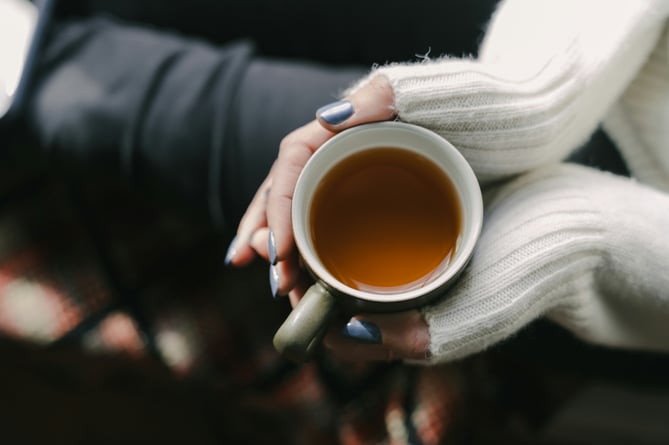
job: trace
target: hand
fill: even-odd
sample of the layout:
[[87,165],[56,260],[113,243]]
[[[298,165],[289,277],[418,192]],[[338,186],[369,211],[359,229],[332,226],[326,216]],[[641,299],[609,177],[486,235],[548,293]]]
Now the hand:
[[258,254],[271,263],[270,280],[273,295],[286,295],[300,282],[301,272],[294,244],[290,214],[293,192],[298,177],[303,167],[314,152],[336,133],[353,126],[371,122],[394,119],[392,88],[384,77],[378,76],[343,100],[324,107],[317,111],[317,119],[287,135],[281,143],[278,157],[266,178],[250,204],[239,225],[235,239],[231,245],[226,258],[228,264],[239,266],[247,264]]

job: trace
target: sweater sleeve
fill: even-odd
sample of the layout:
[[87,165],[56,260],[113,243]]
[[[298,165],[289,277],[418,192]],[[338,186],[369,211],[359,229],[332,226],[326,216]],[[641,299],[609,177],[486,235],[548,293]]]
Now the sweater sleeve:
[[605,118],[603,127],[617,146],[634,178],[669,193],[669,151],[666,146],[669,139],[669,67],[669,24],[667,24],[660,40],[638,75],[626,90],[621,99],[616,102]]
[[396,64],[376,68],[358,87],[375,75],[384,75],[390,80],[395,96],[395,106],[400,119],[430,128],[455,144],[471,164],[482,182],[503,178],[561,159],[587,140],[609,109],[633,79],[656,44],[669,10],[669,0],[647,0],[611,2],[604,0],[564,1],[510,0],[501,3],[492,18],[476,59],[440,58],[413,64]]
[[431,362],[448,361],[478,352],[511,336],[539,317],[545,316],[585,341],[610,347],[658,351],[669,351],[669,274],[669,240],[663,233],[669,222],[669,196],[634,180],[580,166],[563,163],[541,168],[520,176],[501,187],[489,189],[484,228],[469,266],[446,297],[423,309],[430,332]]

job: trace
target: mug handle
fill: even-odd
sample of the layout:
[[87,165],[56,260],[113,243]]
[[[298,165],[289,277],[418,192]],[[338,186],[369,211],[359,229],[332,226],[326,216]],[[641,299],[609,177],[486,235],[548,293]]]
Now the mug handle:
[[328,323],[336,312],[335,300],[332,295],[320,282],[316,282],[308,290],[277,331],[273,340],[275,349],[289,359],[299,362],[309,361],[326,333]]

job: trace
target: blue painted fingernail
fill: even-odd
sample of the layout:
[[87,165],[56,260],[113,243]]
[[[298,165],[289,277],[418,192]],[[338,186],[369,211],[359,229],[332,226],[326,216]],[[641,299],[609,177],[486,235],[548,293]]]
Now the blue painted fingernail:
[[224,261],[224,265],[226,266],[230,265],[230,264],[232,260],[235,256],[237,252],[236,248],[237,244],[237,237],[235,234],[235,236],[232,240],[227,250],[226,255]]
[[340,101],[334,102],[317,109],[316,115],[325,122],[331,125],[337,125],[347,120],[354,113],[353,107],[351,102],[347,100]]
[[382,342],[381,330],[375,324],[352,318],[343,329],[342,334],[347,337],[366,343],[379,344]]
[[279,279],[278,272],[276,266],[276,265],[271,264],[269,270],[269,278],[270,286],[273,298],[277,299],[278,293],[279,283]]
[[268,246],[269,258],[270,262],[273,266],[277,264],[277,250],[275,238],[273,231],[270,230],[268,240]]

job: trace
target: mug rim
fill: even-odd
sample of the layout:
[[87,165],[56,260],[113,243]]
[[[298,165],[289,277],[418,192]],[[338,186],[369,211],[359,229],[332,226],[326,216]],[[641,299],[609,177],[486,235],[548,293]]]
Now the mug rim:
[[[298,251],[311,274],[338,295],[351,297],[361,305],[394,303],[401,304],[412,301],[422,301],[425,297],[437,294],[452,283],[469,261],[481,231],[483,215],[483,207],[480,186],[470,165],[458,150],[448,141],[432,131],[416,125],[395,121],[365,124],[350,128],[334,136],[317,149],[305,165],[299,177],[294,190],[291,214],[294,238]],[[336,279],[324,266],[318,257],[311,241],[308,227],[309,211],[314,190],[306,188],[314,181],[318,182],[333,166],[359,151],[374,147],[389,146],[410,150],[424,155],[444,171],[456,188],[463,218],[463,228],[458,239],[458,247],[449,265],[435,279],[420,287],[394,293],[377,293],[353,288]],[[446,168],[425,153],[425,149],[400,143],[379,141],[370,143],[353,143],[357,140],[363,140],[367,137],[374,141],[373,132],[379,132],[387,138],[394,132],[422,139],[422,148],[427,143],[432,145],[434,151],[439,150],[446,154],[452,170]],[[327,161],[330,151],[339,147],[347,151],[336,154],[337,159],[327,164],[328,169],[312,172],[314,166]],[[465,207],[469,210],[465,215]]]

